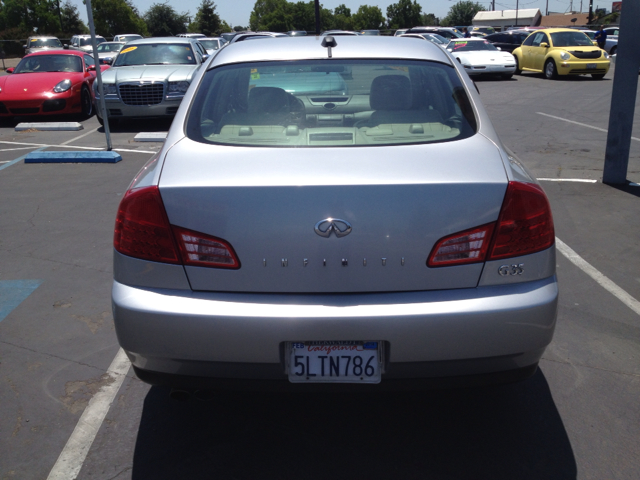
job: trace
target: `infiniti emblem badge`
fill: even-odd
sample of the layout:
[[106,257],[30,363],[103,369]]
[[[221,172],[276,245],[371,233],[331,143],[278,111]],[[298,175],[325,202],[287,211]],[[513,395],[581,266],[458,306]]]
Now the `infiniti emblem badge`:
[[340,238],[345,236],[352,232],[352,228],[351,224],[344,220],[331,218],[327,218],[318,222],[315,226],[314,229],[317,234],[323,237],[330,237],[331,233],[335,233],[336,237]]

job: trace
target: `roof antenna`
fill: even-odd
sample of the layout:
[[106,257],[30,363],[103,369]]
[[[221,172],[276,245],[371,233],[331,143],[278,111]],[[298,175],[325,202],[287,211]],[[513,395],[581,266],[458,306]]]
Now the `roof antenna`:
[[325,36],[321,42],[321,46],[328,48],[328,58],[332,58],[332,47],[336,47],[337,43],[333,36]]

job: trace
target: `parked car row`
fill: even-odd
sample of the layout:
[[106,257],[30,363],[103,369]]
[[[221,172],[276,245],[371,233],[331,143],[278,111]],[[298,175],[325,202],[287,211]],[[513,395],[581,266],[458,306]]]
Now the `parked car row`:
[[[21,95],[23,106],[16,104],[20,100],[11,96],[13,80],[4,80],[0,92],[0,116],[78,112],[90,115],[95,109],[100,123],[107,117],[113,122],[128,118],[145,117],[173,117],[202,63],[211,55],[215,55],[227,45],[247,41],[292,36],[268,32],[245,32],[234,35],[229,41],[192,34],[163,38],[131,39],[130,35],[115,36],[123,41],[113,42],[100,41],[98,48],[98,61],[103,71],[104,110],[99,101],[100,94],[94,81],[96,64],[90,53],[90,36],[75,35],[68,50],[60,50],[60,42],[53,37],[28,39],[34,52],[26,56],[16,69],[8,71],[24,80],[31,73],[35,82],[52,82],[54,97],[39,100]],[[520,30],[492,34],[484,38],[464,38],[453,28],[415,27],[398,38],[411,38],[436,44],[444,49],[470,76],[497,75],[506,80],[523,72],[539,72],[551,79],[558,76],[590,74],[594,79],[602,79],[609,70],[609,54],[595,46],[586,32],[574,29],[543,29],[530,33]],[[345,96],[349,93],[343,79],[353,78],[352,65],[342,65],[339,70],[325,72],[324,80],[329,81],[336,95]],[[337,44],[336,38],[361,36],[349,31],[326,31],[323,38]],[[80,75],[71,76],[64,83],[58,77],[64,72],[82,74],[82,86],[78,86]],[[82,65],[67,67],[65,62],[78,62],[71,52],[77,52],[83,60]],[[264,76],[255,86],[270,87]],[[309,76],[310,86],[315,85],[316,79]],[[114,65],[112,69],[106,71],[106,65]],[[52,74],[46,80],[42,73]],[[71,94],[68,85],[75,85]],[[291,91],[302,88],[291,86]],[[40,91],[49,91],[39,86]]]

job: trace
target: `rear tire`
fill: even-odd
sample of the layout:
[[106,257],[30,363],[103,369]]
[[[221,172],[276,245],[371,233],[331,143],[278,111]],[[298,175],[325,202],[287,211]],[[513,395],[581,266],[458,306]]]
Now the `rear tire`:
[[611,52],[610,50],[609,55],[615,55],[617,50],[617,46],[613,46],[611,49]]
[[592,78],[596,80],[602,80],[605,76],[605,74],[591,74]]
[[556,79],[558,75],[556,66],[555,62],[551,59],[545,63],[544,68],[544,72],[545,78],[550,79]]
[[104,126],[104,121],[100,116],[96,115],[96,117],[98,121],[101,126]]
[[82,116],[87,119],[93,115],[93,101],[90,93],[87,87],[83,87],[81,94],[81,104]]

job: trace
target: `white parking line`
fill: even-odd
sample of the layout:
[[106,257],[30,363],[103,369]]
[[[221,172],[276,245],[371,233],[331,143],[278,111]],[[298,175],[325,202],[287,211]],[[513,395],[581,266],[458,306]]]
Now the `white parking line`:
[[87,136],[97,131],[99,127],[96,127],[96,128],[81,135],[71,139],[67,141],[60,144],[61,145],[68,145],[68,144]]
[[574,179],[552,178],[538,178],[539,181],[563,182],[570,182],[591,183],[597,183],[597,180],[589,179]]
[[[62,148],[62,145],[41,144],[20,142],[0,141],[0,144],[21,145],[28,145],[34,147],[57,148]],[[128,149],[114,148],[113,150],[121,152],[141,153],[154,154],[159,152],[157,151],[148,151],[133,149]],[[67,145],[63,147],[80,149],[87,150],[104,150],[104,148],[96,147],[86,147]]]
[[[603,132],[608,133],[608,130],[579,122],[574,121],[560,117],[559,117],[541,112],[536,112],[537,114],[552,118],[566,122],[589,128]],[[631,139],[636,141],[640,141],[640,138],[635,137],[631,137]]]
[[625,304],[637,314],[640,315],[640,302],[625,291],[587,262],[574,251],[558,238],[556,236],[556,247],[565,257],[595,280],[600,285]]
[[34,148],[31,146],[27,146],[29,147],[24,147],[5,149],[0,149],[0,152],[10,151],[25,150]]
[[130,362],[124,351],[120,349],[106,372],[112,382],[102,387],[89,402],[64,448],[46,480],[64,480],[75,479],[79,473],[86,457],[111,404],[122,384],[130,367]]

